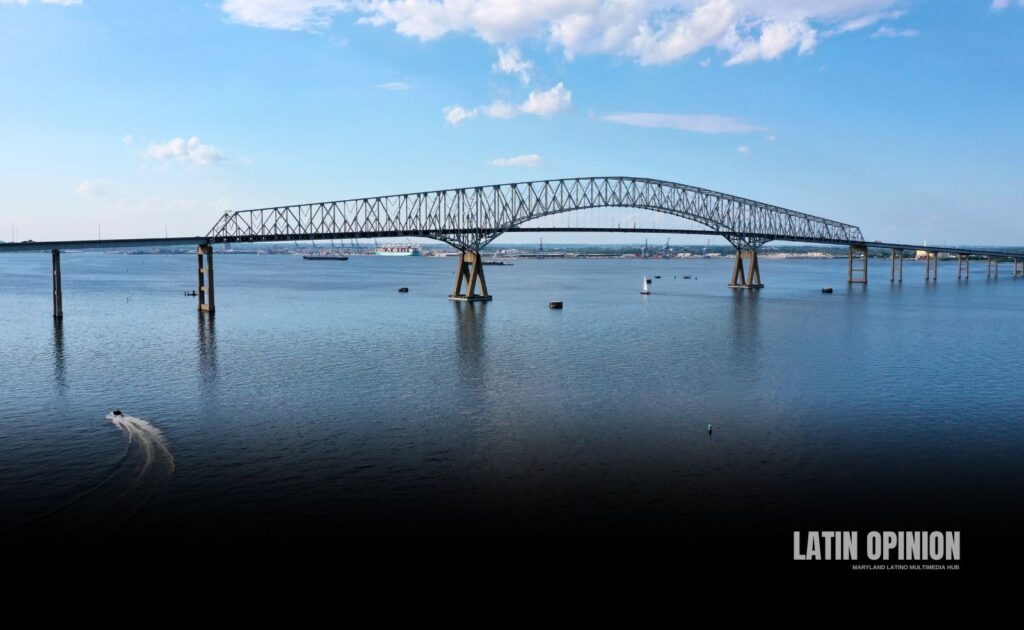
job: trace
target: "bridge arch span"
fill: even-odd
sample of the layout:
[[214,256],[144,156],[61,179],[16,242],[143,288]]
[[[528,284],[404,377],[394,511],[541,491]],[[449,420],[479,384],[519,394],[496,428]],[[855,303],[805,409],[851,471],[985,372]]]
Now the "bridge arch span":
[[531,181],[404,194],[226,212],[206,236],[212,240],[304,240],[350,235],[354,238],[377,235],[421,236],[449,243],[460,250],[477,251],[504,232],[537,218],[591,208],[614,207],[647,209],[689,219],[722,234],[739,248],[756,248],[770,240],[847,243],[864,239],[856,226],[733,195],[669,181],[644,178],[614,176]]
[[531,181],[226,212],[206,236],[211,242],[291,240],[409,236],[432,238],[449,244],[461,251],[458,276],[452,297],[460,300],[463,279],[467,282],[471,298],[478,282],[484,289],[478,299],[488,299],[479,251],[501,234],[536,219],[577,210],[610,207],[645,209],[681,217],[705,225],[731,242],[738,250],[731,286],[746,288],[761,287],[756,252],[767,241],[780,240],[826,243],[864,243],[861,231],[856,226],[750,199],[675,182],[638,177],[608,176]]

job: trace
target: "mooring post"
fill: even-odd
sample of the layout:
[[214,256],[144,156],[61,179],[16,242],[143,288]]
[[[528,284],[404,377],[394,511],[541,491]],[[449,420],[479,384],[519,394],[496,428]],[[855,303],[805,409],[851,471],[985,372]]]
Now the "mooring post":
[[60,249],[52,249],[52,275],[53,309],[53,317],[61,320],[63,316],[62,299],[62,288],[60,258]]
[[[453,300],[464,301],[489,301],[493,297],[488,293],[481,255],[477,251],[461,250],[459,256],[458,269],[452,293],[448,297]],[[466,284],[466,290],[463,294],[463,280]],[[480,291],[476,292],[478,283]]]
[[[848,252],[848,283],[868,284],[868,250],[866,246],[862,245],[851,245]],[[855,268],[855,259],[861,261],[861,268]]]
[[761,281],[758,258],[756,249],[749,249],[737,248],[737,252],[733,270],[732,279],[729,285],[730,288],[739,289],[759,289],[764,287]]
[[197,250],[198,266],[198,288],[197,292],[198,300],[198,310],[213,313],[215,309],[214,284],[213,261],[213,247],[209,244],[203,244],[198,246]]

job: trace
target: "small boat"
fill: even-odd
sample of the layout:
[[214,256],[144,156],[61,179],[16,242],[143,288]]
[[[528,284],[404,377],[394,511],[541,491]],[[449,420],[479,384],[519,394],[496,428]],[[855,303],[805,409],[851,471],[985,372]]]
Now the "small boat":
[[641,293],[645,295],[649,294],[650,292],[649,288],[650,280],[645,276],[644,275],[643,282],[643,287]]
[[111,413],[115,416],[123,416],[123,414],[121,410],[120,409],[116,409]]
[[561,301],[549,301],[549,308],[558,310],[563,308],[563,302]]
[[691,276],[689,275],[685,275],[684,274],[683,279],[691,279]]
[[661,276],[659,275],[657,275],[653,278],[657,279],[661,279]]
[[398,290],[398,292],[403,293],[408,293],[409,291],[408,287],[400,287]]

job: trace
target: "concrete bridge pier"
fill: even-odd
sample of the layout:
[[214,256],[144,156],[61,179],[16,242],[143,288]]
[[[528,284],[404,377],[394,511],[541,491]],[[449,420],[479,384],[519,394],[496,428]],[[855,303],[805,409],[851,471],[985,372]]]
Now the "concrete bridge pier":
[[62,294],[61,268],[60,266],[60,249],[52,249],[52,287],[53,309],[53,317],[59,319],[63,319]]
[[1024,276],[1024,259],[1013,258],[1014,266],[1014,277]]
[[957,254],[958,264],[958,268],[957,279],[969,278],[970,266],[970,260],[969,255],[961,254]]
[[926,282],[930,280],[937,281],[938,263],[938,252],[926,252],[926,257],[925,278]]
[[198,269],[198,286],[197,291],[199,311],[213,313],[215,309],[214,280],[213,265],[213,246],[209,244],[202,244],[197,247]]
[[856,283],[863,284],[867,284],[868,280],[868,250],[866,245],[850,245],[848,255],[848,284]]
[[750,248],[743,248],[737,247],[737,252],[733,270],[732,279],[729,285],[730,288],[739,289],[760,289],[764,286],[761,282],[757,253],[756,249]]
[[987,256],[987,277],[998,277],[999,273],[999,257]]
[[[462,301],[489,301],[493,298],[488,292],[485,277],[482,258],[478,251],[460,250],[458,269],[452,293],[448,299]],[[464,280],[466,285],[463,293],[463,284]],[[479,284],[479,293],[477,290]]]
[[903,265],[904,249],[891,249],[891,261],[890,282],[897,282],[902,283],[903,275]]

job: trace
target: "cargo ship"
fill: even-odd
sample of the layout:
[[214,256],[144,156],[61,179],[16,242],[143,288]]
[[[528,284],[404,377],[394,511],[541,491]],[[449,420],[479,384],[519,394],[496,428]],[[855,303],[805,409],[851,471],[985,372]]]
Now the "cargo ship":
[[325,253],[321,254],[316,254],[304,255],[302,256],[304,260],[339,260],[344,261],[349,260],[347,256],[336,254]]
[[409,245],[385,245],[376,248],[373,253],[378,256],[420,256],[421,254],[419,248]]

